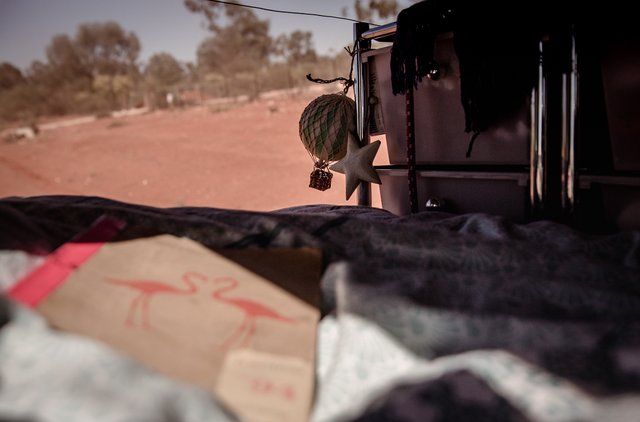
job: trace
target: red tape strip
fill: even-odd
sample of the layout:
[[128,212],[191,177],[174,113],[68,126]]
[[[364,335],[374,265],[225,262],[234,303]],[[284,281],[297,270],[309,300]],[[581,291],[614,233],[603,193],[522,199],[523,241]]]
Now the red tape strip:
[[49,255],[41,265],[19,281],[7,292],[8,296],[26,306],[34,308],[48,295],[67,279],[72,272],[92,257],[105,243],[113,238],[125,225],[124,221],[108,216],[102,216],[87,230]]

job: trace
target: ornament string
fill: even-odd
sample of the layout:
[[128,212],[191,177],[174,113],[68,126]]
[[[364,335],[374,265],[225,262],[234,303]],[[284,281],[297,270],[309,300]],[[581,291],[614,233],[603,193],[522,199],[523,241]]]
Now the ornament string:
[[327,79],[315,78],[310,74],[306,74],[306,79],[311,82],[323,84],[328,84],[340,81],[344,84],[344,89],[343,91],[346,96],[350,88],[354,85],[353,72],[353,65],[357,49],[355,46],[352,48],[348,46],[344,48],[351,57],[350,73],[348,78],[342,77],[338,77],[331,79]]
[[[306,79],[312,82],[322,84],[327,84],[334,83],[339,81],[343,83],[344,85],[343,93],[346,95],[355,82],[353,78],[353,65],[357,50],[354,43],[354,47],[345,46],[344,49],[351,57],[350,72],[348,78],[342,77],[338,77],[331,79],[314,78],[311,74],[306,74]],[[326,170],[330,163],[326,161],[322,160],[317,161],[316,157],[310,152],[308,150],[308,153],[314,162],[316,168]]]
[[[326,151],[317,155],[322,155],[324,157],[316,156],[317,150],[311,145],[306,149],[314,163],[314,169],[311,173],[309,187],[323,191],[330,188],[333,175],[329,170],[329,166],[332,158],[336,158],[334,151],[326,153]],[[345,49],[351,58],[350,72],[348,78],[342,77],[338,77],[331,79],[314,78],[311,74],[306,74],[306,79],[311,82],[323,84],[330,84],[340,81],[344,86],[342,94],[332,94],[320,97],[312,102],[313,105],[316,100],[328,99],[334,97],[343,98],[338,101],[344,108],[344,101],[354,103],[348,97],[348,92],[355,82],[353,78],[353,68],[355,57],[358,51],[355,43],[353,48],[345,47]],[[300,123],[302,128],[304,116],[311,105],[311,103],[304,112]],[[302,129],[301,131],[301,137],[305,143],[305,139],[302,135]],[[304,125],[308,123],[308,119],[305,119]],[[358,139],[357,134],[352,134]],[[355,107],[353,113],[355,118]],[[331,101],[337,101],[333,98]],[[339,123],[344,125],[344,122]]]
[[[355,82],[353,78],[354,61],[358,50],[354,43],[354,47],[345,46],[344,50],[351,56],[350,71],[348,78],[342,77],[338,77],[331,79],[314,78],[311,74],[306,74],[306,79],[312,82],[322,84],[328,84],[338,82],[338,81],[343,82],[344,86],[343,93],[346,95]],[[365,118],[365,125],[368,125],[370,121],[372,112],[371,107],[367,107],[367,115]],[[352,134],[357,138],[360,145],[361,141],[356,133]]]

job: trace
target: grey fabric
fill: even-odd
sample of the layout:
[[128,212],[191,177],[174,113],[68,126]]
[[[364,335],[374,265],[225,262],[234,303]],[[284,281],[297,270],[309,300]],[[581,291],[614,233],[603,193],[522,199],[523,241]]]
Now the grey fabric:
[[[317,247],[323,249],[326,271],[323,280],[323,315],[354,315],[379,327],[416,358],[426,361],[473,352],[499,350],[511,354],[545,372],[574,384],[586,393],[605,398],[622,394],[637,394],[640,389],[640,232],[632,231],[596,236],[586,235],[559,224],[546,221],[517,225],[499,217],[481,214],[455,215],[428,212],[400,218],[383,210],[363,207],[302,206],[265,213],[204,208],[159,209],[97,198],[77,197],[41,197],[37,198],[4,198],[0,203],[0,250],[36,254],[50,251],[89,226],[99,216],[106,213],[126,220],[128,225],[120,238],[133,238],[163,233],[189,237],[209,247]],[[7,353],[6,344],[0,343],[0,353]],[[13,322],[7,323],[0,333],[11,329]],[[5,393],[0,383],[0,403]]]

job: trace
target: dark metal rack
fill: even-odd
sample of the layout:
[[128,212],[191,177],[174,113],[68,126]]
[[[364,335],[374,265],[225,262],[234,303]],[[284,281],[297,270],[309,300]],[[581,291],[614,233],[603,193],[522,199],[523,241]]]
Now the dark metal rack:
[[[640,186],[640,175],[635,172],[628,174],[605,174],[599,176],[589,169],[579,168],[577,151],[580,124],[578,119],[580,111],[579,101],[580,81],[575,31],[571,32],[570,69],[550,71],[546,63],[548,51],[554,48],[553,40],[541,39],[539,43],[539,53],[540,59],[537,71],[538,77],[530,98],[530,135],[528,165],[521,168],[514,166],[485,166],[463,165],[459,166],[417,165],[414,171],[423,173],[428,172],[463,172],[472,178],[475,171],[487,174],[502,174],[512,172],[525,172],[528,189],[528,219],[547,218],[574,223],[577,212],[584,219],[591,211],[580,207],[580,192],[594,184],[604,183],[626,186]],[[362,55],[372,49],[372,41],[392,42],[396,29],[396,23],[392,23],[370,29],[367,24],[354,24],[354,40],[357,51],[354,63],[355,94],[358,135],[366,143],[370,142],[366,118],[369,112],[368,93],[368,63],[362,60]],[[363,183],[359,189],[358,204],[371,205],[371,192],[369,183]],[[392,165],[388,166],[376,166],[377,169],[409,171],[409,165]],[[525,180],[519,176],[518,184]],[[582,138],[589,136],[583,133]]]

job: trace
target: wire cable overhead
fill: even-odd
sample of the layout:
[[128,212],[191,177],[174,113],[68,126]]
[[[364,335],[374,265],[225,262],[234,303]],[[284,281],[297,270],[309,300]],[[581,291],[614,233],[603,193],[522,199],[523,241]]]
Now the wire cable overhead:
[[310,16],[342,20],[358,23],[366,23],[375,26],[379,26],[378,24],[367,22],[360,21],[358,20],[345,17],[330,15],[321,14],[315,13],[294,11],[269,8],[226,1],[220,0],[206,0],[212,3],[217,3],[234,6],[260,10],[277,13]]

